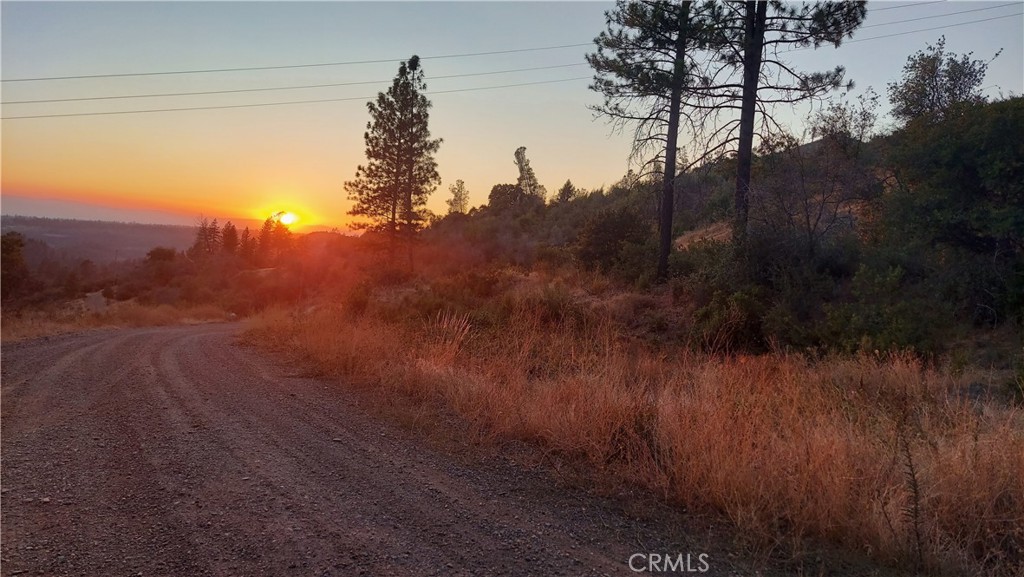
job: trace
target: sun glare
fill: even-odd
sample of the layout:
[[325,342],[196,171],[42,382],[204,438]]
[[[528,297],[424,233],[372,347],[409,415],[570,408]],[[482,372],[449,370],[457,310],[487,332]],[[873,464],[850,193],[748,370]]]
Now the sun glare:
[[289,212],[282,212],[278,218],[279,222],[287,226],[289,226],[297,222],[299,218],[296,214]]

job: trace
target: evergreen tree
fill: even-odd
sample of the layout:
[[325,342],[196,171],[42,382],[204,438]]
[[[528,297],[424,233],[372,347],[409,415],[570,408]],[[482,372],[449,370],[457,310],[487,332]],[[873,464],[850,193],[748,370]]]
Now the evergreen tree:
[[239,241],[239,254],[244,260],[251,263],[255,260],[257,249],[257,242],[255,237],[253,237],[248,227],[245,227],[240,236]]
[[17,232],[7,232],[2,235],[2,254],[0,254],[0,290],[0,298],[6,300],[20,292],[28,283],[30,279],[29,270],[24,258],[23,253],[25,242],[24,236]]
[[257,259],[261,265],[267,264],[273,258],[273,239],[274,217],[268,217],[262,225],[258,236],[256,240],[256,251]]
[[218,223],[218,219],[214,218],[209,224],[207,234],[207,254],[215,254],[220,248],[221,244],[221,231]]
[[514,152],[515,163],[519,172],[519,177],[517,183],[518,188],[526,195],[536,197],[543,201],[546,196],[546,189],[540,185],[525,153],[526,147],[521,146]]
[[257,257],[261,265],[271,265],[277,263],[280,259],[281,255],[289,251],[292,247],[293,240],[291,232],[286,225],[281,222],[280,218],[284,213],[278,212],[266,219],[261,228],[256,245]]
[[608,30],[595,39],[599,51],[587,57],[597,74],[593,88],[605,96],[604,104],[596,109],[621,125],[636,125],[633,156],[653,149],[656,153],[645,166],[662,163],[658,276],[665,279],[671,247],[674,185],[681,170],[676,170],[679,131],[686,131],[698,145],[691,166],[708,160],[733,146],[737,147],[734,236],[739,247],[745,244],[753,144],[758,113],[764,135],[776,127],[770,111],[773,104],[792,103],[822,95],[840,85],[844,75],[842,66],[823,73],[802,73],[777,57],[785,47],[817,47],[826,42],[837,45],[860,25],[866,13],[864,1],[791,4],[776,0],[675,2],[664,0],[619,1],[615,10],[607,13]]
[[639,158],[653,150],[652,163],[662,159],[663,177],[659,213],[659,254],[657,272],[659,279],[667,279],[669,254],[671,250],[674,189],[679,133],[681,129],[681,118],[687,114],[681,105],[693,95],[691,88],[697,84],[694,78],[694,56],[701,17],[698,13],[706,3],[695,6],[692,1],[672,2],[663,0],[643,1],[618,0],[616,8],[606,13],[608,28],[596,38],[597,52],[586,56],[596,73],[595,81],[591,88],[604,96],[604,103],[594,110],[610,118],[619,125],[635,125],[632,157]]
[[221,232],[221,249],[226,253],[231,254],[235,254],[239,244],[239,240],[237,228],[229,220],[224,226]]
[[274,256],[277,257],[290,251],[293,247],[293,236],[291,231],[288,226],[281,222],[280,218],[283,213],[278,213],[273,219],[273,224],[271,232],[271,243]]
[[[779,58],[779,54],[787,49],[810,47],[816,48],[826,43],[838,46],[860,26],[866,15],[866,1],[835,2],[821,1],[798,4],[770,0],[713,2],[707,16],[707,47],[719,54],[714,72],[704,74],[702,93],[711,101],[703,105],[713,113],[725,112],[731,115],[739,107],[740,117],[725,126],[734,125],[736,129],[720,128],[715,133],[722,142],[738,142],[735,187],[734,241],[742,251],[746,243],[746,238],[756,118],[760,112],[763,134],[770,134],[777,124],[771,114],[773,104],[790,104],[821,96],[841,86],[846,71],[841,65],[829,71],[809,73],[801,72]],[[718,60],[728,65],[720,67]]]
[[555,201],[561,203],[571,201],[579,195],[579,191],[568,178],[564,185],[560,188],[555,197]]
[[425,218],[425,202],[440,181],[434,156],[441,144],[441,139],[431,139],[428,127],[430,102],[422,93],[426,88],[423,72],[417,55],[400,64],[397,75],[388,91],[379,93],[377,99],[366,104],[371,116],[365,135],[367,164],[358,166],[355,179],[345,183],[345,188],[355,205],[348,213],[365,217],[371,221],[363,227],[385,233],[389,239],[392,254],[399,238],[407,240],[421,227]]
[[195,258],[204,258],[217,252],[220,248],[221,234],[217,219],[210,221],[202,216],[199,221],[194,242],[187,252],[190,257]]
[[448,214],[453,214],[457,213],[464,214],[468,211],[468,192],[465,187],[464,181],[460,179],[455,184],[450,186],[449,190],[453,197],[447,200],[448,210]]

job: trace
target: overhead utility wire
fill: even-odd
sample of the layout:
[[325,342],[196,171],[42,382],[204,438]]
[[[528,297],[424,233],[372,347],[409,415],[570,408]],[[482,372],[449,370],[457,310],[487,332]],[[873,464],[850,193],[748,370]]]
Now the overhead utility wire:
[[[35,115],[24,116],[2,117],[0,120],[92,116],[170,112],[201,110],[228,109],[290,105],[334,102],[363,100],[373,100],[374,96],[336,98],[295,101],[198,107],[192,107],[100,112]],[[498,89],[565,82],[581,80],[590,80],[591,76],[520,83],[504,85],[424,92],[424,94],[432,95]]]
[[871,8],[870,12],[877,12],[889,10],[920,6],[931,4],[942,3],[946,2],[948,0],[931,0],[933,1],[921,2],[914,2],[906,4],[896,6],[892,6],[881,8]]
[[1024,15],[1024,13],[1010,14],[958,23],[928,28],[901,32],[878,36],[848,40],[844,44],[901,36],[909,34],[938,30],[956,27],[1001,19],[1011,17],[1015,17]]
[[991,10],[1011,6],[1021,6],[1020,2],[1009,3],[986,7],[943,14],[926,16],[896,21],[861,26],[857,29],[863,29],[896,24],[923,20],[940,18],[975,12]]
[[[27,100],[15,101],[2,101],[3,105],[70,102],[83,101],[95,101],[119,99],[188,96],[255,92],[336,87],[375,84],[391,82],[392,78],[382,80],[360,81],[293,86],[221,90],[189,92],[127,95],[114,95],[91,97]],[[553,69],[581,66],[586,65],[586,61],[577,63],[535,67],[473,73],[431,76],[429,80],[480,76]]]
[[[842,45],[873,40],[895,37],[922,32],[938,30],[991,21],[1011,17],[1018,17],[1024,15],[1024,13],[1011,14],[969,21],[922,29],[913,30],[883,35],[864,38],[857,38],[843,41]],[[803,46],[789,49],[785,51],[780,51],[780,53],[814,49],[814,46]]]
[[[23,78],[5,79],[0,78],[0,82],[22,82],[123,77],[169,75],[212,73],[265,70],[271,70],[381,63],[393,62],[403,60],[401,57],[393,59],[379,59],[358,61],[297,64],[291,65],[262,66],[208,69],[203,69],[130,73],[120,73]],[[552,50],[577,47],[591,46],[591,42],[544,47],[526,48],[420,57],[421,60],[431,60],[481,56]],[[922,2],[884,8],[874,9],[874,12],[946,2],[946,0],[933,0],[928,2]],[[886,24],[895,24],[905,21],[895,21]],[[958,13],[946,14],[953,15]]]
[[[285,65],[186,70],[146,72],[81,75],[27,78],[2,79],[2,82],[19,82],[103,78],[145,76],[193,74],[265,70],[273,70],[365,64],[388,63],[406,60],[403,58],[355,61],[316,63]],[[493,55],[552,50],[576,47],[590,46],[592,43],[571,44],[545,47],[512,49],[506,50],[419,57],[421,60],[433,60]]]
[[[119,111],[39,115],[3,117],[0,120],[89,116],[169,112],[197,110],[244,108],[344,101],[369,99],[374,97],[361,97],[341,98],[254,104],[160,109],[129,111]],[[1024,15],[1024,13],[1018,13],[942,26],[859,39],[849,40],[844,44],[899,36],[921,32],[930,31],[990,21],[1004,18]],[[430,92],[426,94],[440,94],[504,88],[520,86],[543,84],[589,79],[589,76],[565,79],[523,83],[507,85]],[[804,47],[790,50],[790,51],[805,50],[813,47]]]

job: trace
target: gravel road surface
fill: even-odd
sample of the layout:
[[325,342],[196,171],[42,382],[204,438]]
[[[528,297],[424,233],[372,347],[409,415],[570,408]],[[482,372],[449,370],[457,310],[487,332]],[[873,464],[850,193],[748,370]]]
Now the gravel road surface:
[[[356,395],[334,382],[295,376],[296,371],[235,342],[239,324],[95,331],[5,345],[2,351],[2,461],[0,573],[10,575],[150,576],[249,575],[636,575],[626,563],[633,553],[693,554],[692,569],[700,568],[696,555],[706,551],[663,521],[637,520],[612,501],[565,486],[545,472],[516,465],[503,458],[466,458],[438,449],[411,432],[365,411]],[[749,574],[713,551],[705,575]]]

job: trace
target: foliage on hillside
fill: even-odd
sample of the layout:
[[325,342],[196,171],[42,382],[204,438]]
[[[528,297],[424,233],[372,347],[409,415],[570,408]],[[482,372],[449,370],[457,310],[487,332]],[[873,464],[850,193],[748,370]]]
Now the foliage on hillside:
[[[791,137],[763,143],[755,168],[758,185],[752,194],[751,254],[739,261],[727,239],[692,243],[672,254],[670,286],[677,299],[688,302],[705,331],[722,331],[718,344],[732,350],[763,350],[778,346],[853,352],[910,348],[925,355],[950,351],[950,345],[977,329],[1021,326],[1024,288],[1022,258],[1024,151],[1017,135],[1024,133],[1024,99],[966,106],[959,115],[939,122],[913,123],[890,135],[865,141],[874,119],[870,103],[831,107],[814,124],[819,139],[806,146]],[[628,176],[607,191],[584,192],[549,205],[506,202],[507,193],[466,215],[451,215],[435,222],[423,242],[467,251],[479,260],[535,267],[579,266],[601,270],[622,284],[647,289],[654,279],[656,181],[637,181]],[[728,219],[730,159],[679,176],[678,236]]]

